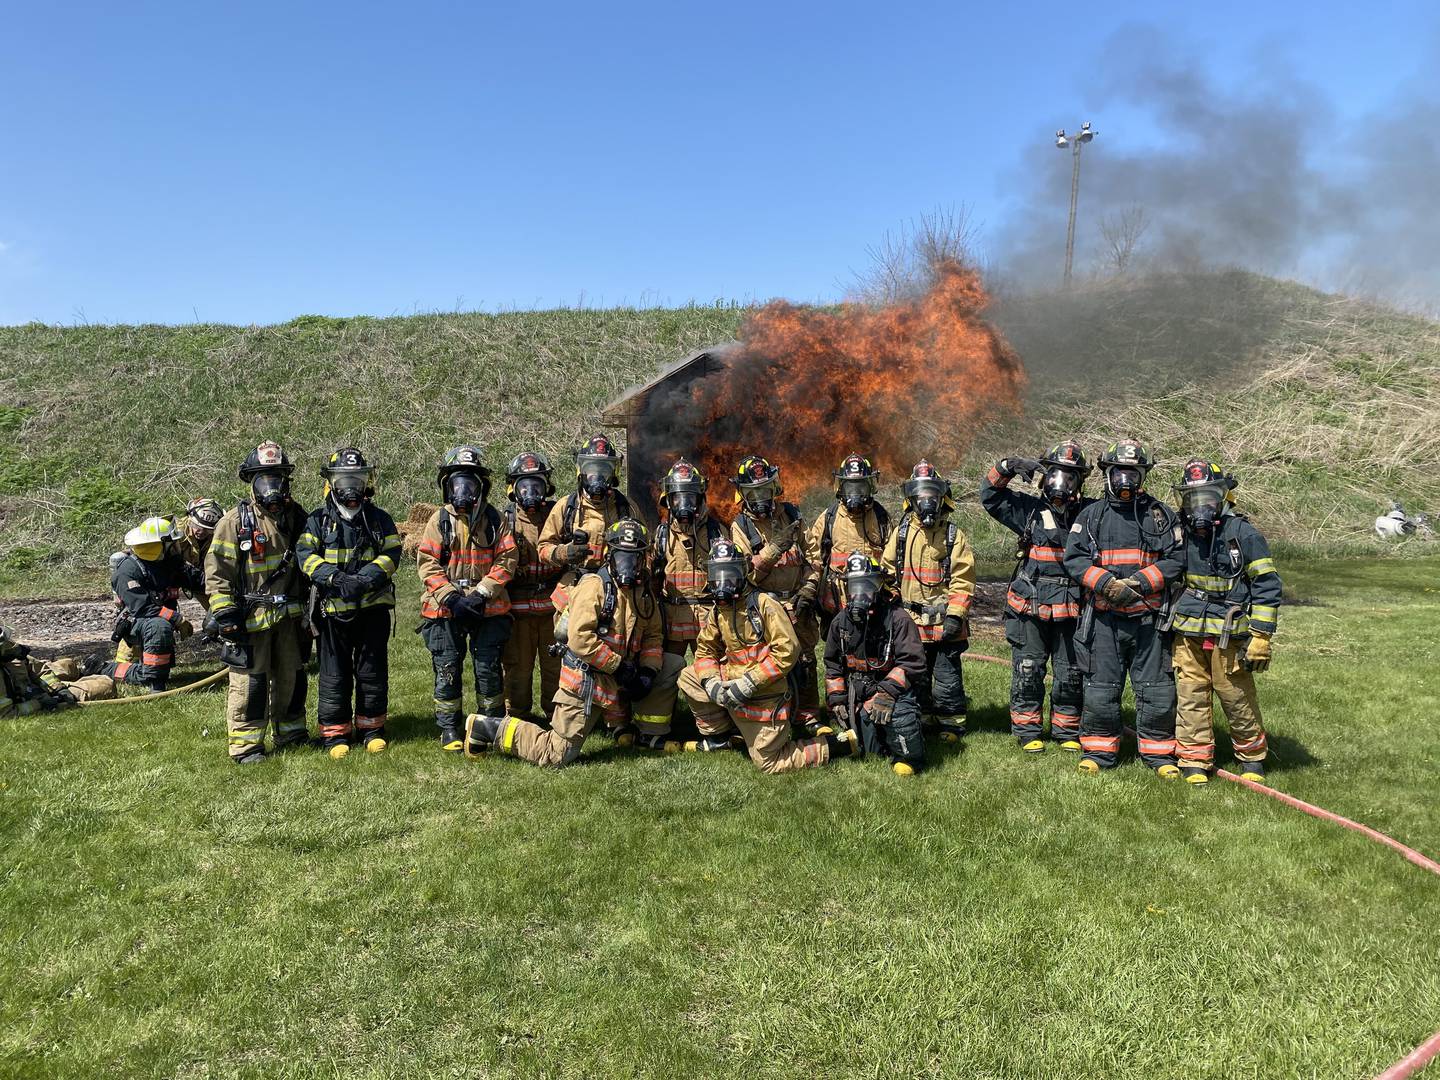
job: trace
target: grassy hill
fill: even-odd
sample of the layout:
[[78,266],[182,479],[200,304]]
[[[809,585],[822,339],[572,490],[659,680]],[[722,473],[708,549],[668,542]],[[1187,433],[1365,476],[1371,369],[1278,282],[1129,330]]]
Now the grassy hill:
[[[383,502],[396,511],[432,493],[434,461],[453,442],[477,440],[496,461],[529,444],[563,459],[608,399],[689,350],[733,336],[746,314],[739,308],[446,314],[379,319],[303,317],[280,326],[0,327],[0,592],[95,592],[102,584],[104,557],[137,513],[174,510],[193,494],[234,498],[236,463],[262,436],[280,439],[298,462],[302,500],[318,497],[317,462],[338,444],[353,440],[381,462]],[[1042,446],[1072,432],[1094,448],[1128,432],[1150,441],[1168,467],[1156,474],[1156,491],[1168,486],[1176,467],[1192,452],[1214,455],[1240,472],[1242,502],[1280,540],[1323,550],[1368,548],[1368,525],[1393,493],[1420,507],[1440,505],[1440,394],[1440,325],[1277,281],[1239,272],[1173,275],[1055,295],[1003,298],[994,315],[1025,360],[1033,379],[1025,418],[978,434],[970,459],[958,464],[957,491],[973,492],[986,462],[998,453]],[[971,503],[962,514],[982,554],[1001,558],[1009,542]]]

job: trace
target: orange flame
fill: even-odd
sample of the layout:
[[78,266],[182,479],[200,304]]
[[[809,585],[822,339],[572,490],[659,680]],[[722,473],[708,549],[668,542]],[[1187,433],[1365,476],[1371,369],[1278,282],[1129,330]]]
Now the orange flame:
[[781,467],[781,481],[791,499],[834,486],[832,473],[846,455],[855,451],[869,457],[889,482],[906,476],[922,456],[941,464],[944,471],[954,470],[985,421],[1019,408],[1026,379],[1021,361],[1000,334],[980,317],[988,301],[977,272],[952,261],[937,265],[935,285],[921,298],[877,308],[847,304],[835,312],[775,301],[755,312],[739,330],[740,347],[725,355],[726,373],[695,381],[673,416],[699,438],[691,458],[711,481],[711,507],[729,518],[728,480],[745,454],[761,454]]

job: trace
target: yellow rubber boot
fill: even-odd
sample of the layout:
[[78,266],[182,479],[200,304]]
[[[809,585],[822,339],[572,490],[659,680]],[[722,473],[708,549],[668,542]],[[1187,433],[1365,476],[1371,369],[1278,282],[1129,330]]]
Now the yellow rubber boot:
[[1082,747],[1079,741],[1074,739],[1068,739],[1060,743],[1060,749],[1069,752],[1080,752]]
[[1046,748],[1044,740],[1037,738],[1024,743],[1021,747],[1022,751],[1028,754],[1040,754],[1044,752]]
[[1091,759],[1087,758],[1082,758],[1078,764],[1078,771],[1083,774],[1092,775],[1098,775],[1101,769],[1098,763]]
[[365,749],[367,753],[374,754],[382,752],[387,749],[388,743],[384,738],[378,736],[374,736],[367,739],[364,744]]
[[344,743],[340,743],[329,748],[328,752],[331,759],[335,760],[339,760],[348,755],[350,748],[349,744]]
[[892,770],[897,776],[906,777],[911,777],[915,775],[915,770],[909,763],[898,761],[893,763]]

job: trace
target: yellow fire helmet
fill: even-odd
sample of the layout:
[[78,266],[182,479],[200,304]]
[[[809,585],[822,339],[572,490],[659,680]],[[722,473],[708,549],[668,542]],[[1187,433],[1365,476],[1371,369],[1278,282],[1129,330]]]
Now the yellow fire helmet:
[[124,537],[124,544],[139,558],[145,561],[158,561],[164,557],[165,542],[176,538],[176,530],[171,519],[158,516],[152,516],[145,519],[137,526],[128,531]]

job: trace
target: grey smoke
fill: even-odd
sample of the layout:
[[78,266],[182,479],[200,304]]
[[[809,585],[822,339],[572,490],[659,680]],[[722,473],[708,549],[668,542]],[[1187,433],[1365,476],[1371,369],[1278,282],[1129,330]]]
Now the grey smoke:
[[[1342,123],[1324,92],[1272,63],[1247,80],[1219,81],[1199,57],[1150,27],[1118,31],[1095,59],[1096,83],[1079,97],[1081,113],[1056,120],[1093,120],[1100,136],[1084,151],[1076,261],[1078,275],[1101,272],[1101,221],[1139,206],[1149,223],[1137,255],[1146,269],[1181,269],[1220,265],[1301,278],[1326,288],[1377,295],[1402,304],[1432,308],[1440,304],[1440,112],[1440,89],[1434,78],[1397,85],[1390,105],[1356,123]],[[1002,276],[1028,286],[1055,285],[1062,268],[1070,176],[1069,158],[1038,133],[1013,179],[1024,195],[1010,226],[996,236],[991,260]],[[1107,108],[1117,117],[1138,109],[1169,135],[1160,146],[1129,139],[1123,125],[1106,124]]]

